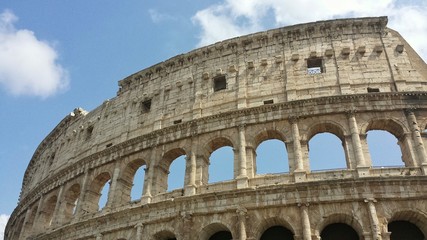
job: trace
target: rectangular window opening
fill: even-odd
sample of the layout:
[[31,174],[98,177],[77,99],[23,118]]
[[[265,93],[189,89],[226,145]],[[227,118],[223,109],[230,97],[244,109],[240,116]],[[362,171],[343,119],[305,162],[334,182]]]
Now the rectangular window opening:
[[218,76],[213,79],[214,81],[214,92],[216,92],[227,88],[227,84],[225,75],[220,75],[222,76]]
[[151,99],[147,100],[142,102],[142,112],[145,113],[149,112],[151,108]]
[[323,59],[321,58],[310,58],[308,59],[307,60],[307,73],[310,75],[319,74],[324,73],[323,64]]
[[177,124],[178,124],[182,122],[182,120],[180,119],[178,120],[176,120],[172,123]]
[[379,88],[372,88],[368,87],[367,90],[368,93],[371,93],[380,92]]
[[265,104],[263,105],[269,104],[273,104],[274,102],[272,99],[271,100],[267,100],[263,102]]

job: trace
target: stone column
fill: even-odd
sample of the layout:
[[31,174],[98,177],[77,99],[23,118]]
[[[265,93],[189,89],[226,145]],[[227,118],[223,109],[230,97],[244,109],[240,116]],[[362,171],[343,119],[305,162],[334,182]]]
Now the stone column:
[[356,166],[359,177],[368,176],[369,174],[369,166],[366,166],[362,145],[360,139],[359,131],[355,116],[353,111],[348,111],[347,114],[348,122],[350,130],[352,142],[353,151],[356,161]]
[[251,146],[246,146],[246,160],[247,160],[246,164],[247,174],[248,178],[252,178],[255,176],[256,172],[256,153],[255,149]]
[[120,191],[117,186],[117,182],[120,174],[120,165],[119,161],[117,161],[114,168],[113,175],[111,181],[110,190],[109,188],[108,198],[106,206],[107,208],[111,208],[115,206],[118,206],[120,198],[120,194],[116,193]]
[[61,223],[62,215],[62,214],[60,210],[62,209],[61,203],[62,203],[64,185],[61,185],[60,188],[57,198],[54,211],[52,215],[52,222],[51,220],[53,226],[57,226]]
[[416,118],[416,117],[413,111],[408,109],[407,111],[406,109],[406,115],[408,123],[409,126],[412,133],[412,137],[414,142],[418,160],[417,163],[422,166],[423,173],[427,176],[427,157],[424,145],[420,131]]
[[40,198],[39,200],[37,209],[34,222],[31,233],[39,233],[41,230],[43,226],[42,227],[42,222],[40,218],[42,217],[41,215],[43,214],[42,211],[44,197],[43,194],[40,194]]
[[300,140],[299,127],[298,129],[297,119],[298,118],[294,117],[290,119],[292,135],[293,146],[294,158],[295,168],[294,172],[295,182],[300,182],[305,180],[306,176],[306,172],[304,168],[303,158]]
[[146,204],[151,202],[152,194],[151,194],[153,182],[155,166],[157,158],[156,159],[157,153],[157,148],[155,145],[152,149],[150,163],[150,165],[147,170],[147,180],[146,187],[144,190],[143,196],[141,198],[141,202],[142,204]]
[[370,199],[365,199],[364,202],[368,204],[369,217],[371,224],[372,234],[373,240],[379,240],[381,239],[381,235],[379,227],[379,223],[375,206],[375,202],[378,202],[374,199],[368,198]]
[[144,225],[141,223],[137,223],[139,224],[135,225],[136,231],[136,240],[142,240],[142,233]]
[[239,233],[239,240],[246,240],[247,238],[246,231],[245,220],[247,216],[247,209],[242,207],[239,207],[236,211],[237,215],[238,215]]
[[194,142],[196,141],[192,141],[192,148],[190,153],[190,157],[186,156],[186,161],[188,172],[186,172],[186,174],[188,177],[188,181],[185,187],[185,196],[193,195],[196,194],[196,155],[194,147],[196,143]]
[[27,228],[31,227],[29,225],[29,220],[32,210],[31,208],[28,208],[25,214],[24,221],[19,234],[18,239],[26,239],[26,236],[30,229]]
[[298,206],[301,210],[301,218],[303,233],[303,240],[311,240],[311,229],[309,217],[308,210],[309,203],[299,203]]
[[246,147],[245,130],[245,126],[240,124],[239,129],[239,165],[238,163],[239,169],[239,174],[237,177],[237,188],[244,188],[248,187],[248,181],[246,165]]
[[81,185],[81,192],[76,207],[76,211],[75,216],[78,217],[84,214],[85,209],[84,209],[83,205],[87,188],[88,183],[88,179],[89,171],[86,169],[84,173],[83,179]]

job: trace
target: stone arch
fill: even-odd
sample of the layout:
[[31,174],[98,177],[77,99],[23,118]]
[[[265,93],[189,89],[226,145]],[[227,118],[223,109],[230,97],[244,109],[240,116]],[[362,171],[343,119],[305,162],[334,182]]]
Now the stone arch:
[[172,231],[168,230],[163,230],[161,231],[160,231],[154,234],[154,239],[157,240],[171,240],[175,239],[176,240],[176,236]]
[[409,131],[405,124],[398,120],[391,118],[375,118],[370,120],[363,125],[360,131],[362,136],[361,140],[364,151],[365,158],[370,166],[372,164],[371,157],[369,151],[368,143],[366,137],[370,130],[382,130],[387,132],[393,135],[398,140],[398,144],[400,147],[403,162],[405,163],[405,166],[412,166],[417,165],[414,155],[413,148],[413,142],[411,138],[411,134],[406,134],[410,132]]
[[421,231],[424,235],[424,237],[427,237],[427,214],[422,212],[420,209],[409,209],[404,209],[393,213],[393,214],[389,220],[388,218],[388,223],[390,223],[394,221],[407,221],[417,226]]
[[29,209],[30,213],[28,219],[24,224],[23,229],[21,233],[21,237],[22,239],[26,239],[27,236],[31,231],[34,225],[37,211],[38,209],[38,202],[35,202]]
[[320,234],[324,228],[325,228],[329,225],[337,223],[342,223],[347,225],[351,227],[355,230],[359,237],[359,239],[364,239],[363,234],[363,228],[359,220],[353,216],[349,214],[343,213],[336,213],[329,215],[323,219],[323,220],[316,228],[315,226],[315,231],[320,235]]
[[[277,140],[283,143],[285,147],[284,152],[285,150],[285,154],[281,157],[285,157],[286,163],[288,165],[289,170],[294,168],[289,160],[289,155],[288,150],[289,148],[286,142],[286,139],[285,134],[277,130],[273,129],[264,129],[256,134],[253,141],[254,145],[252,151],[253,151],[251,155],[249,156],[252,156],[252,162],[249,162],[251,159],[246,160],[248,161],[247,166],[252,166],[253,172],[250,176],[257,174],[257,167],[259,166],[257,153],[258,147],[266,141],[271,140]],[[280,171],[278,172],[282,172],[284,171]],[[279,167],[278,170],[280,169]]]
[[38,218],[37,224],[41,224],[41,229],[45,229],[49,228],[52,225],[53,221],[54,213],[56,206],[57,200],[57,196],[58,195],[54,194],[45,199],[41,208],[39,219]]
[[[353,168],[355,164],[352,159],[352,152],[351,141],[347,141],[346,135],[346,129],[339,123],[334,121],[328,120],[329,121],[324,121],[315,124],[309,127],[307,131],[303,136],[303,142],[301,146],[308,156],[310,152],[310,148],[309,143],[312,138],[318,134],[324,133],[328,133],[333,135],[338,138],[341,142],[342,148],[344,154],[345,162],[347,168]],[[306,169],[310,169],[310,159],[305,162],[304,166]],[[339,152],[339,149],[335,150]]]
[[86,204],[86,208],[84,210],[87,212],[97,212],[99,209],[99,201],[101,196],[101,192],[103,188],[111,179],[111,173],[109,172],[103,172],[99,174],[92,180],[92,181],[88,189],[85,194],[86,194],[85,199]]
[[398,139],[402,137],[407,132],[409,132],[409,130],[404,123],[396,119],[392,118],[372,118],[374,119],[370,119],[367,123],[363,124],[360,130],[361,134],[365,134],[370,130],[383,130],[388,132],[392,134]]
[[293,235],[295,235],[295,231],[293,227],[289,222],[282,218],[278,217],[273,217],[263,220],[258,226],[258,228],[254,229],[255,231],[254,233],[255,239],[260,239],[264,232],[268,229],[275,226],[279,226],[283,227],[287,229],[293,233]]
[[213,138],[212,138],[207,141],[207,144],[204,145],[205,153],[205,154],[209,156],[211,153],[220,148],[226,146],[235,147],[235,145],[229,136],[217,136]]
[[63,216],[64,222],[67,222],[71,220],[75,213],[75,209],[77,204],[77,201],[80,201],[81,189],[81,188],[80,184],[76,183],[75,183],[66,190],[65,193],[63,200]]
[[187,156],[186,150],[185,149],[181,147],[177,147],[166,151],[165,152],[161,158],[161,160],[155,164],[154,169],[153,180],[154,188],[153,186],[154,193],[160,194],[166,192],[168,188],[168,181],[169,169],[173,161],[177,158],[181,156]]
[[[135,180],[135,176],[138,170],[142,167],[146,166],[146,170],[147,169],[149,164],[144,159],[140,158],[136,158],[128,162],[125,166],[121,172],[118,183],[117,187],[121,189],[121,197],[120,195],[121,200],[119,201],[121,204],[125,204],[131,201],[131,195]],[[146,180],[145,182],[146,177],[147,176],[145,176],[143,189],[147,189],[145,188]]]
[[308,142],[314,135],[321,133],[325,133],[325,132],[333,134],[338,137],[341,141],[345,141],[345,135],[349,135],[348,134],[345,128],[339,123],[334,121],[328,120],[327,121],[323,121],[310,126],[305,134],[302,134],[303,138],[303,140]]
[[229,227],[224,224],[219,222],[214,222],[216,223],[212,223],[204,227],[199,234],[199,240],[209,240],[215,233],[224,232],[222,231],[230,232],[233,237],[233,239],[235,238],[233,233],[231,232],[230,227]]

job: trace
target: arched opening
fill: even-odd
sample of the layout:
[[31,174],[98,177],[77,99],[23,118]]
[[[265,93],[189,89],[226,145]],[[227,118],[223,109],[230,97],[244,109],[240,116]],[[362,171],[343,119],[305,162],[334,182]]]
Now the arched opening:
[[100,196],[98,203],[98,211],[100,211],[104,208],[106,207],[108,200],[109,191],[110,187],[110,182],[106,182],[103,187],[101,191]]
[[336,169],[343,169],[347,168],[346,158],[342,142],[340,138],[333,134],[327,132],[323,132],[315,135],[309,140],[308,145],[309,153],[310,167],[311,171],[321,170]]
[[357,232],[350,226],[346,224],[342,223],[334,223],[328,225],[322,230],[321,235],[321,239],[324,240],[359,240],[359,237]]
[[423,240],[426,238],[425,237],[421,230],[414,224],[408,221],[393,221],[388,224],[388,231],[391,232],[390,239],[391,240]]
[[223,146],[213,151],[209,158],[210,163],[209,168],[208,183],[211,183],[223,181],[230,180],[234,178],[234,152],[232,147],[228,146]]
[[260,239],[261,240],[292,240],[294,239],[292,231],[282,226],[273,226],[264,231]]
[[53,220],[53,216],[55,208],[56,208],[57,196],[55,195],[56,196],[52,196],[46,200],[45,204],[43,208],[42,215],[43,213],[43,220],[42,222],[44,227],[46,228],[52,225]]
[[95,212],[100,210],[104,208],[107,203],[110,184],[110,180],[111,178],[109,173],[108,172],[104,172],[104,173],[99,174],[92,182],[90,186],[86,192],[85,203],[86,207],[84,208],[84,212]]
[[139,167],[136,172],[133,178],[133,183],[131,191],[131,201],[134,201],[140,199],[143,193],[145,178],[146,166],[144,165],[140,167]]
[[181,155],[173,160],[169,168],[168,184],[168,188],[167,191],[171,191],[177,189],[182,189],[184,186],[185,173],[186,161],[186,157],[185,155]]
[[76,207],[80,194],[81,189],[79,184],[74,184],[69,188],[64,196],[64,203],[63,208],[64,206],[64,213],[63,211],[64,217],[64,221],[69,221],[75,213],[76,209]]
[[[370,155],[373,168],[374,167],[397,166],[403,166],[405,165],[402,159],[401,151],[396,137],[390,133],[384,130],[371,130],[367,132],[367,141]],[[387,149],[387,151],[383,150]]]
[[231,232],[227,231],[220,231],[215,233],[208,239],[211,240],[232,240],[232,236]]
[[280,140],[276,139],[269,139],[264,141],[257,147],[256,152],[256,174],[278,173],[289,172],[289,167],[288,156],[286,146],[284,142]]
[[152,181],[153,185],[153,192],[158,194],[178,188],[183,188],[184,184],[185,173],[185,169],[186,161],[185,162],[186,153],[184,149],[180,148],[176,148],[166,152],[163,156],[161,160],[156,165],[154,172]]
[[159,240],[176,240],[176,238],[175,234],[169,231],[165,231],[167,230],[159,232],[154,235],[154,239]]
[[121,198],[120,202],[124,204],[128,203],[130,201],[135,201],[141,198],[143,192],[145,181],[145,171],[147,166],[145,161],[139,158],[130,161],[123,170],[120,177],[119,181],[117,181],[117,187],[121,189]]

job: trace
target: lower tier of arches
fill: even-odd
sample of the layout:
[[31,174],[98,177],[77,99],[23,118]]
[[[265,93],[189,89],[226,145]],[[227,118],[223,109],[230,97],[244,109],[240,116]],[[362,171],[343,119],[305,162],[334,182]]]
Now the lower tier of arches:
[[[349,239],[376,240],[400,239],[405,236],[421,240],[427,238],[427,178],[423,176],[415,177],[383,179],[379,178],[360,180],[326,181],[309,184],[280,185],[205,194],[194,196],[183,196],[160,202],[129,207],[121,207],[83,216],[66,225],[51,229],[35,236],[30,233],[31,239],[72,239],[113,240],[134,239],[167,240],[171,239],[188,240],[242,239],[240,240],[286,239],[305,240],[309,239],[326,240],[344,239],[343,234]],[[6,239],[23,239],[14,235]]]

